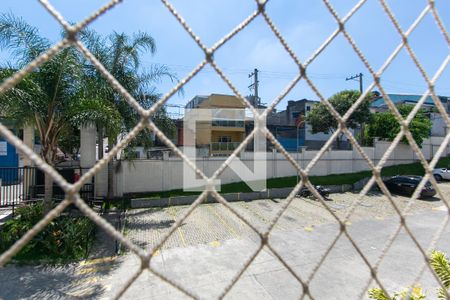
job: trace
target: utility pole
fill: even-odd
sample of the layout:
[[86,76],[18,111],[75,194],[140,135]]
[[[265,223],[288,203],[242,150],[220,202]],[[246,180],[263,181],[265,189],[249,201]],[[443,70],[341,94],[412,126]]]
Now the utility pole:
[[363,91],[363,75],[364,74],[360,73],[359,74],[346,78],[346,81],[353,80],[357,79],[359,82],[360,88],[360,92],[362,95]]
[[[359,74],[346,78],[346,81],[353,80],[358,80],[359,82],[360,92],[362,96],[363,92],[363,75],[364,74],[360,73]],[[359,125],[361,126],[360,139],[360,145],[363,146],[365,126],[364,122]]]
[[255,68],[253,72],[248,76],[249,78],[254,77],[254,82],[250,85],[247,87],[250,89],[254,89],[254,92],[255,102],[254,104],[257,108],[261,105],[258,93],[258,85],[259,87],[258,74],[259,70]]

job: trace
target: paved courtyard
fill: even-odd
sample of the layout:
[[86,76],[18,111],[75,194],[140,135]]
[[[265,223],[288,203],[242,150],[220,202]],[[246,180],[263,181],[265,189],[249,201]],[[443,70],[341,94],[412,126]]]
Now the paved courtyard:
[[[151,263],[153,268],[201,298],[217,298],[258,247],[260,239],[249,227],[221,204],[210,203],[199,206],[182,224],[154,256]],[[310,277],[339,232],[339,226],[330,213],[325,210],[319,202],[309,199],[297,198],[282,216],[270,237],[271,244],[302,279],[310,279],[309,289],[313,299],[357,299],[361,296],[367,297],[364,291],[367,285],[376,286],[374,282],[369,283],[370,271],[345,235],[339,238],[313,277]],[[125,251],[122,255],[97,258],[66,266],[8,266],[0,270],[0,299],[37,299],[48,298],[59,299],[110,298],[140,267],[140,260],[133,254]],[[302,287],[269,249],[264,248],[255,259],[226,297],[230,299],[298,299],[302,293]],[[347,223],[349,233],[373,265],[378,260],[389,237],[399,225],[399,219],[395,214],[391,204],[380,194],[371,194],[362,200]],[[379,277],[383,285],[391,291],[411,286],[423,263],[423,258],[413,242],[403,229],[378,268]],[[187,210],[187,205],[160,209],[141,209],[128,211],[125,232],[128,238],[145,249],[154,246],[180,215]],[[422,246],[427,249],[437,229],[447,216],[443,204],[438,198],[424,200],[415,200],[407,217],[407,223]],[[183,299],[188,297],[146,270],[124,294],[124,299]],[[261,229],[267,226],[284,203],[281,199],[244,202],[235,202],[230,204],[241,214]],[[354,193],[332,194],[327,204],[340,217],[345,216],[356,197]],[[434,296],[437,284],[428,269],[418,280],[430,296]],[[447,225],[435,247],[450,254],[450,226]],[[409,199],[397,195],[394,201],[403,209]],[[450,183],[441,184],[443,192],[450,196]]]
[[[196,208],[161,248],[166,249],[212,243],[217,244],[229,239],[246,237],[254,240],[259,238],[254,231],[232,212],[224,206],[218,203],[203,204]],[[167,208],[154,208],[130,210],[127,214],[127,235],[135,244],[148,248],[155,246],[176,220],[185,214],[190,206],[175,206]],[[335,217],[317,200],[305,198],[295,198],[275,226],[273,231],[313,231],[315,227],[325,224],[338,225]],[[232,202],[231,206],[251,223],[261,231],[265,230],[285,203],[285,199],[264,199],[245,202]],[[392,205],[381,193],[371,193],[360,201],[349,218],[347,225],[359,220],[376,219],[381,220],[396,215]],[[332,212],[342,219],[348,214],[358,197],[358,193],[346,192],[348,193],[332,194],[326,203]],[[442,208],[443,204],[438,197],[414,200],[407,214],[412,215],[418,213]],[[410,198],[401,196],[394,196],[394,200],[399,209],[404,210]],[[443,192],[450,195],[450,183],[439,184]]]

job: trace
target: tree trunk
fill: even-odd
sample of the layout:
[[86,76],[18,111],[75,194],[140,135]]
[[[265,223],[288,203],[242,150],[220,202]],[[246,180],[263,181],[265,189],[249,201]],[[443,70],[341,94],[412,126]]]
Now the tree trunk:
[[[44,189],[43,212],[43,216],[44,216],[52,209],[53,205],[53,179],[51,176],[44,172]],[[43,147],[41,155],[47,163],[48,164],[52,167],[54,167],[53,163],[52,162],[54,158],[54,154],[51,146],[47,145]]]
[[44,195],[43,206],[43,215],[45,215],[52,209],[53,203],[53,178],[49,175],[46,173],[44,173],[45,179]]
[[[114,158],[112,158],[108,163],[108,187],[107,196],[108,200],[111,200],[114,196]],[[108,152],[111,151],[114,145],[111,143],[109,137],[108,139]]]

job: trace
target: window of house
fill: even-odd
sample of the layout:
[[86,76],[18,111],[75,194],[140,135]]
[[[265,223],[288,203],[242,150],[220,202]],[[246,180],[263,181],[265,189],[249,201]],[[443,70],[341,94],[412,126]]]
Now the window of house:
[[310,111],[310,106],[306,106],[306,111]]
[[231,142],[231,136],[219,136],[218,142]]

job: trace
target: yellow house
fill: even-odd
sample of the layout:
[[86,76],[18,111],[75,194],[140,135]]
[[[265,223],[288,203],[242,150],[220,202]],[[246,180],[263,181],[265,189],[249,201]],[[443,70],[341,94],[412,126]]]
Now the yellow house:
[[197,96],[187,103],[186,109],[212,109],[212,121],[201,121],[197,122],[196,131],[196,144],[197,148],[204,148],[208,149],[210,155],[215,156],[225,156],[231,154],[234,149],[244,140],[245,136],[244,115],[245,117],[245,105],[236,96],[217,94],[212,94],[208,96]]

